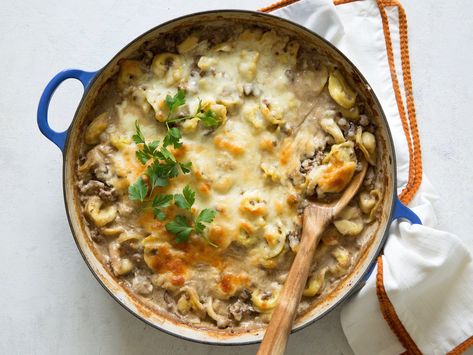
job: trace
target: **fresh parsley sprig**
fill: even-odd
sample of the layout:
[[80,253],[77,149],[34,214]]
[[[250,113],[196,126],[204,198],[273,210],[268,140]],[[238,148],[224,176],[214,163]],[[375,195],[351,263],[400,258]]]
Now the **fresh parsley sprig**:
[[[183,215],[178,215],[170,222],[165,225],[166,230],[176,236],[176,240],[178,243],[187,242],[190,236],[193,232],[203,238],[211,245],[215,247],[219,246],[208,239],[204,232],[206,228],[206,223],[211,223],[214,219],[216,215],[216,211],[212,209],[203,209],[194,220],[194,217],[189,218]],[[190,212],[195,200],[195,192],[189,186],[185,186],[181,194],[174,194],[174,201],[175,205],[182,209],[186,210]]]
[[173,195],[158,194],[154,194],[155,188],[169,186],[169,180],[178,176],[181,171],[184,175],[190,173],[192,164],[191,162],[178,162],[174,156],[163,143],[160,147],[158,140],[147,143],[138,123],[139,122],[135,122],[136,133],[132,137],[133,141],[139,146],[136,152],[137,159],[144,165],[152,160],[151,164],[148,165],[144,174],[147,178],[147,184],[142,176],[133,184],[129,186],[128,193],[130,200],[139,201],[143,204],[143,209],[151,206],[154,215],[156,219],[164,220],[166,216],[161,208],[166,207],[166,203],[172,201]]
[[[130,200],[142,202],[142,209],[151,208],[155,219],[163,221],[167,218],[164,208],[168,207],[173,203],[179,208],[188,212],[189,217],[182,215],[175,216],[173,220],[165,224],[166,230],[174,235],[179,243],[188,241],[192,232],[205,239],[211,246],[218,247],[215,243],[211,242],[205,234],[206,224],[211,223],[216,215],[216,211],[212,209],[204,209],[194,218],[191,209],[195,202],[196,193],[189,186],[185,186],[180,194],[169,194],[155,193],[156,188],[168,186],[169,180],[178,176],[180,172],[187,174],[191,172],[192,162],[183,163],[178,162],[172,153],[167,149],[168,145],[178,146],[182,145],[180,131],[174,127],[170,128],[161,146],[158,140],[147,143],[138,123],[135,122],[136,133],[131,137],[138,147],[136,154],[137,159],[144,165],[148,164],[144,176],[140,176],[135,183],[129,186],[128,193]],[[170,112],[185,102],[185,96],[175,97],[176,101],[170,101]]]

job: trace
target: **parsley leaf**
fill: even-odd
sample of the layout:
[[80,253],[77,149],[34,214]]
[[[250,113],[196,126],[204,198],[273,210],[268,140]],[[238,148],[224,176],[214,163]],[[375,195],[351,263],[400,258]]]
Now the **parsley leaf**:
[[169,113],[168,117],[180,106],[184,105],[186,101],[185,100],[185,91],[183,90],[178,90],[176,94],[172,97],[169,95],[166,96],[165,101],[169,109]]
[[163,221],[166,217],[166,215],[164,211],[158,208],[153,208],[153,214],[154,218],[160,220],[158,221]]
[[140,144],[145,143],[145,139],[141,131],[139,126],[138,121],[135,121],[136,135],[135,133],[132,137],[132,139],[136,144]]
[[183,173],[183,174],[187,174],[191,172],[191,170],[192,162],[183,163],[179,162],[179,165]]
[[176,235],[176,242],[180,243],[188,241],[189,237],[193,230],[187,218],[181,215],[177,215],[174,220],[170,222],[165,225],[166,230],[171,233]]
[[135,152],[137,158],[143,165],[146,164],[149,159],[150,159],[148,155],[142,151],[141,150],[137,150],[136,153]]
[[137,159],[144,165],[151,159],[155,157],[157,152],[156,150],[159,145],[159,140],[152,141],[151,143],[147,144],[139,126],[138,121],[135,121],[136,134],[132,136],[133,141],[137,144],[143,144],[142,149],[138,149],[135,154],[136,154]]
[[175,204],[180,208],[188,210],[191,208],[195,201],[195,191],[192,190],[189,186],[185,186],[182,194],[175,194],[174,197]]
[[211,223],[214,219],[216,215],[216,211],[212,209],[203,209],[198,216],[195,221],[195,225],[194,228],[196,233],[203,236],[203,232],[206,226],[202,223]]
[[135,183],[129,186],[128,192],[130,200],[140,201],[143,202],[146,196],[148,191],[148,187],[144,182],[143,178],[141,176]]
[[210,109],[198,115],[198,117],[201,120],[205,127],[210,128],[217,127],[220,123],[215,112]]
[[176,163],[176,160],[172,153],[164,146],[163,145],[157,154],[156,154],[158,158],[159,158],[166,161],[168,163]]
[[180,165],[176,162],[171,161],[169,162],[162,162],[155,160],[152,164],[148,166],[146,173],[150,180],[152,187],[161,187],[168,186],[169,182],[167,181],[171,178],[178,176],[179,172],[178,167]]
[[178,148],[182,146],[182,142],[181,140],[182,136],[180,131],[177,127],[173,127],[168,130],[163,142],[163,146],[165,147],[171,145],[175,146],[174,147],[174,148]]
[[173,199],[173,195],[161,194],[157,194],[154,198],[152,202],[152,207],[154,218],[156,218],[161,221],[165,219],[167,217],[166,216],[165,212],[160,209],[163,208],[168,207]]

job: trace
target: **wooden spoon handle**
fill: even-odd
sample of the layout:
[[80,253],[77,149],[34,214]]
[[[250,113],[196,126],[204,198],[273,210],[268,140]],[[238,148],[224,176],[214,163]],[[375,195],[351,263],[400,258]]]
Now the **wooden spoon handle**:
[[287,342],[302,294],[304,288],[306,284],[313,256],[318,242],[325,227],[330,220],[330,215],[324,211],[317,210],[309,206],[304,211],[303,231],[299,248],[279,297],[278,304],[273,312],[270,322],[266,330],[265,335],[257,353],[259,355],[277,355],[284,354]]

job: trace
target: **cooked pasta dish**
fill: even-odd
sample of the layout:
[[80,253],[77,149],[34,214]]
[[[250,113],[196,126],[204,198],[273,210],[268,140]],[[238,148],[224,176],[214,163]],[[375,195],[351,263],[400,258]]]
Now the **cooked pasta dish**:
[[125,288],[150,307],[191,326],[213,328],[240,328],[261,326],[268,322],[299,244],[303,211],[309,197],[322,202],[337,198],[361,167],[362,159],[371,164],[362,186],[356,197],[324,233],[317,250],[299,309],[300,314],[331,293],[354,267],[377,227],[384,187],[377,171],[377,127],[351,77],[316,48],[308,47],[287,34],[258,27],[239,26],[231,30],[198,28],[185,31],[142,49],[134,57],[121,59],[115,76],[105,84],[95,102],[84,130],[76,171],[77,192],[88,233],[103,263]]

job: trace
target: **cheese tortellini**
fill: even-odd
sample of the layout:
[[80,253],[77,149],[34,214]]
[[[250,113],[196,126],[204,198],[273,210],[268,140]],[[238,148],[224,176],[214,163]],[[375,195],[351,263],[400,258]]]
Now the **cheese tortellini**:
[[348,206],[341,212],[337,218],[333,223],[337,230],[343,235],[354,236],[360,234],[364,227],[364,224],[361,215],[360,210],[356,207],[352,206]]
[[346,80],[342,74],[339,70],[334,70],[330,75],[328,83],[328,89],[332,98],[342,107],[345,109],[350,109],[354,106],[356,99],[357,93],[347,84]]

